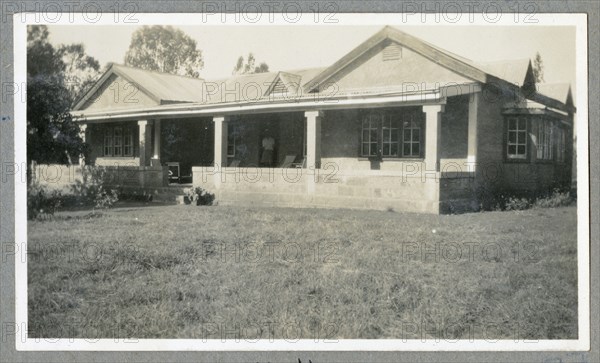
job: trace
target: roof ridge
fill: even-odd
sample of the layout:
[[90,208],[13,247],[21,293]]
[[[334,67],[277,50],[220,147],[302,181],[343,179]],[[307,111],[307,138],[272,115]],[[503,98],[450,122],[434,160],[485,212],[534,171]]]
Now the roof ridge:
[[148,70],[143,68],[126,65],[114,62],[110,62],[110,67],[114,66],[131,69],[137,70],[145,72],[152,73],[165,76],[170,76],[177,77],[194,80],[204,81],[204,78],[198,78],[184,75],[174,74],[166,72],[162,72],[153,70]]

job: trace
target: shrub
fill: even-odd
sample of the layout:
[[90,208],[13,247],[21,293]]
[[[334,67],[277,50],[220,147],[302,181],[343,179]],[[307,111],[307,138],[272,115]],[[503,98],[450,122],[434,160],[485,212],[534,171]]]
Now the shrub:
[[533,204],[533,208],[552,208],[562,206],[567,206],[571,204],[574,200],[569,192],[562,192],[558,189],[554,189],[552,194],[544,198],[537,198]]
[[91,205],[99,209],[106,209],[111,207],[119,200],[117,190],[108,188],[108,176],[105,170],[101,168],[95,168],[87,170],[82,170],[82,181],[77,180],[75,184],[71,188],[73,193],[78,200],[80,204]]
[[510,196],[504,201],[503,206],[501,204],[500,208],[507,211],[520,210],[524,210],[529,208],[531,204],[529,200],[530,199],[528,199],[524,197],[518,197]]
[[61,200],[62,196],[60,192],[56,190],[50,192],[45,188],[38,184],[29,185],[27,192],[27,208],[28,219],[46,219],[54,215],[54,214],[61,205]]
[[215,199],[215,195],[211,193],[200,187],[191,188],[188,192],[187,197],[191,205],[213,205],[214,199]]
[[95,191],[94,203],[94,207],[98,209],[106,209],[111,207],[119,200],[117,191],[114,189],[109,190],[104,188],[101,184]]
[[549,192],[541,193],[536,193],[528,191],[504,190],[486,190],[482,189],[478,190],[478,194],[481,210],[507,211],[523,210],[531,208],[550,208],[570,205],[575,200],[568,191],[562,191],[556,187],[550,195]]

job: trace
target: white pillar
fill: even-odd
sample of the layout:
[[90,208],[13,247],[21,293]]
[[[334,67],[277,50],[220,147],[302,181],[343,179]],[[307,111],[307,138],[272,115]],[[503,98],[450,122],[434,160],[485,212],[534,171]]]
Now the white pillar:
[[474,93],[469,97],[468,116],[468,149],[467,156],[468,170],[474,173],[476,169],[477,141],[477,123],[478,105],[480,98],[478,93]]
[[425,144],[425,162],[426,170],[431,171],[440,171],[439,158],[439,150],[441,127],[441,113],[444,109],[444,105],[435,104],[437,105],[423,105],[423,111],[425,114],[426,122],[425,129],[426,127]]
[[308,168],[313,168],[317,169],[321,167],[321,123],[323,116],[322,111],[306,111],[305,114],[307,125],[307,135],[306,164]]
[[161,121],[160,119],[156,119],[155,121],[154,119],[154,140],[153,161],[153,165],[161,166],[160,165],[161,141]]
[[[79,126],[80,130],[79,134],[84,144],[88,142],[89,142],[87,133],[88,125],[86,124],[80,124]],[[85,164],[85,158],[83,154],[80,154],[79,159],[79,164],[80,166],[84,166]]]
[[214,141],[214,163],[216,168],[227,167],[227,154],[228,132],[228,128],[229,116],[213,116],[215,138]]
[[150,162],[151,154],[151,133],[150,126],[147,120],[138,120],[139,132],[139,162],[140,166],[148,166]]

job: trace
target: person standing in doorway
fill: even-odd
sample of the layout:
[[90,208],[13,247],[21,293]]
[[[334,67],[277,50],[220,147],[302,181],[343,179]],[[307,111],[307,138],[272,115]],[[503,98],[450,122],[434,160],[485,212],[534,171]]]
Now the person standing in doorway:
[[268,129],[265,130],[266,134],[262,140],[262,147],[263,149],[261,159],[260,161],[262,166],[266,166],[271,167],[273,166],[273,162],[275,142],[274,138],[270,134]]

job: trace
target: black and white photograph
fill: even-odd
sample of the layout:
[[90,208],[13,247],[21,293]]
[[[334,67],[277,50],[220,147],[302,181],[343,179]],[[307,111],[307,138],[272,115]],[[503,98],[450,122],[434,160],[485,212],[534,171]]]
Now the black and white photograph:
[[410,14],[303,14],[309,21],[259,19],[218,12],[210,14],[129,14],[99,22],[29,21],[15,26],[15,55],[23,58],[15,72],[15,164],[9,172],[15,181],[15,244],[9,252],[16,265],[17,348],[28,350],[455,350],[589,350],[589,212],[586,18],[572,14],[534,14],[538,21],[530,24],[505,13],[506,21],[457,22]]

